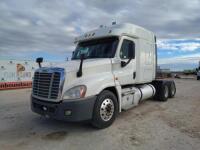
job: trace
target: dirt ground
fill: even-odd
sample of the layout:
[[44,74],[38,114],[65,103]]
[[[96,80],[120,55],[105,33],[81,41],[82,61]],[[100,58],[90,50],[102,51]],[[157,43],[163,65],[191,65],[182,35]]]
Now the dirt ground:
[[48,119],[31,112],[29,99],[31,90],[27,89],[6,91],[0,91],[0,150],[62,150],[74,150],[79,149],[86,150],[126,150],[130,149],[145,150],[199,150],[200,148],[200,82],[194,79],[176,79],[177,91],[176,97],[165,102],[161,102],[150,100],[144,102],[137,107],[121,113],[112,126],[103,130],[99,130],[92,128],[89,124],[73,123],[69,123]]

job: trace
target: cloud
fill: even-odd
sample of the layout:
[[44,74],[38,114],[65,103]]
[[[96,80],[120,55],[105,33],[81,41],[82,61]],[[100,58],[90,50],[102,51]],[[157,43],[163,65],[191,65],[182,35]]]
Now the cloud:
[[[199,10],[200,4],[200,0],[187,1],[189,0],[167,0],[169,1],[161,0],[108,0],[110,1],[102,0],[27,0],[1,0],[0,5],[0,55],[14,57],[17,55],[27,55],[33,52],[44,52],[54,53],[62,55],[65,55],[73,50],[75,46],[73,42],[74,37],[87,31],[95,28],[102,24],[109,25],[112,21],[116,21],[118,23],[128,22],[140,25],[152,31],[157,35],[158,39],[175,39],[179,38],[192,39],[196,39],[200,38],[200,30],[199,26],[200,22]],[[160,46],[164,48],[168,48],[175,51],[178,47],[184,50],[192,51],[200,46],[196,43],[173,45],[161,42]]]
[[196,54],[183,55],[169,58],[164,58],[158,59],[158,63],[159,65],[166,64],[179,64],[183,63],[181,64],[190,63],[197,64],[200,60],[200,53],[196,53]]
[[175,51],[194,51],[200,49],[200,40],[196,39],[191,40],[181,39],[169,39],[171,40],[167,39],[169,40],[158,40],[157,45],[158,43],[158,47],[160,50]]

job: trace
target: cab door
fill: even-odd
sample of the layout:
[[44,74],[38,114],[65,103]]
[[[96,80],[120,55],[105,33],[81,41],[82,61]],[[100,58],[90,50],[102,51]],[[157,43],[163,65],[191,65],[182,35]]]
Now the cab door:
[[[112,59],[112,67],[115,80],[117,82],[121,85],[133,84],[135,83],[136,73],[136,52],[135,54],[137,47],[137,39],[125,36],[122,36],[121,38],[117,49],[115,58]],[[128,63],[124,66],[121,64],[126,64],[124,63]],[[132,59],[131,56],[131,55],[133,55]]]

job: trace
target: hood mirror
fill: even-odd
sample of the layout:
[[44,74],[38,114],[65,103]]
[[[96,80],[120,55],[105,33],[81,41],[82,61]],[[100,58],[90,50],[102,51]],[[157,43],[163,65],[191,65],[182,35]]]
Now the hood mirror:
[[43,58],[41,57],[40,57],[36,59],[36,63],[38,63],[39,67],[40,69],[41,67],[41,63],[43,62]]
[[80,56],[80,62],[79,69],[77,73],[77,77],[81,77],[83,73],[82,72],[82,67],[83,61],[85,57],[84,53],[83,55],[82,53]]

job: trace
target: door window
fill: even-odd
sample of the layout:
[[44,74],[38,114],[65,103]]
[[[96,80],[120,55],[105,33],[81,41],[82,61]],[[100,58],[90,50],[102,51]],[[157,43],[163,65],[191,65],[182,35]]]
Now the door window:
[[120,52],[120,58],[123,59],[127,59],[131,58],[131,54],[132,52],[135,57],[135,45],[133,41],[127,40],[126,39],[124,40],[123,41]]

